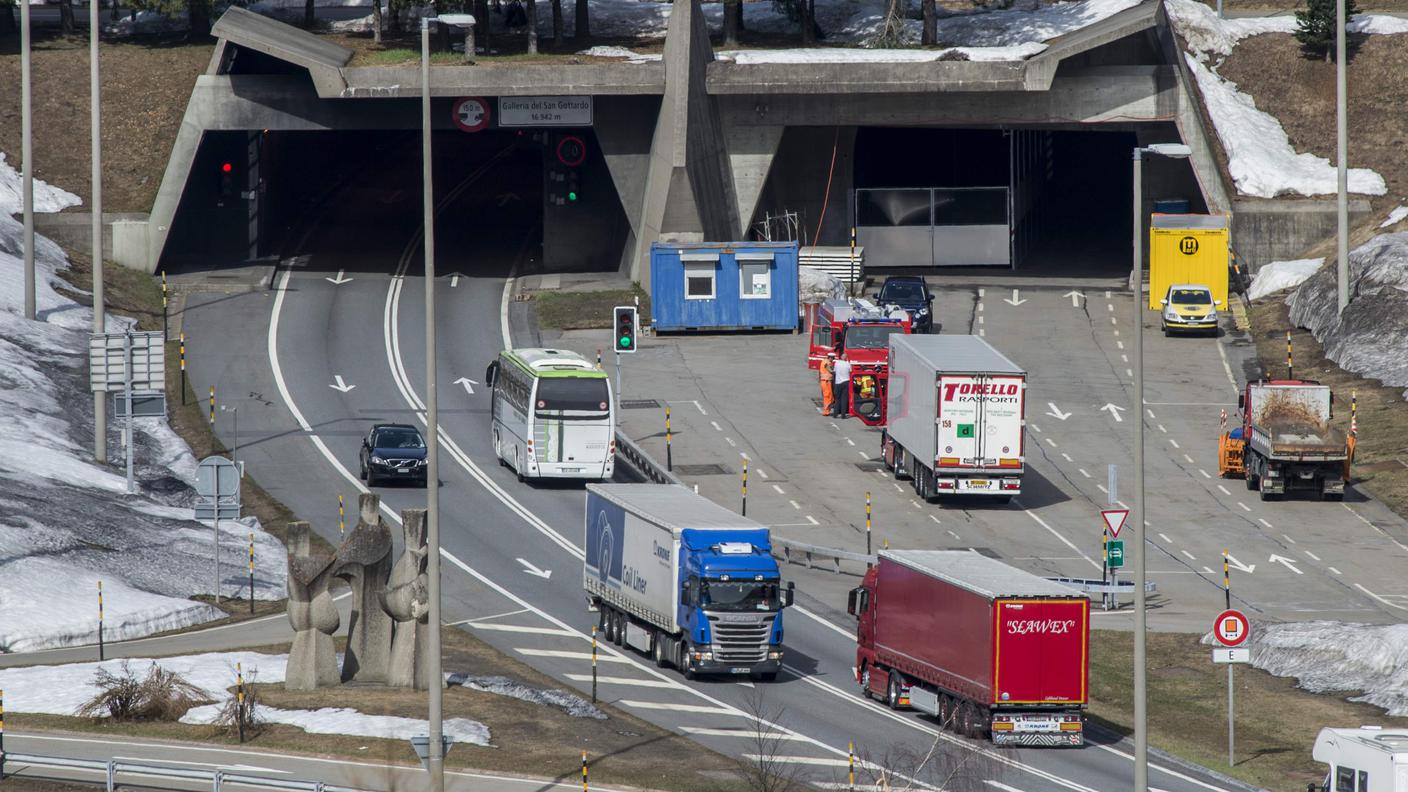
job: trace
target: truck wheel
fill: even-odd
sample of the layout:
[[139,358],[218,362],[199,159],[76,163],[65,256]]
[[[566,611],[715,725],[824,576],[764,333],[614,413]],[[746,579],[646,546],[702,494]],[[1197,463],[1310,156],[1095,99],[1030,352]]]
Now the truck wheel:
[[1248,470],[1245,475],[1245,483],[1247,491],[1255,491],[1258,487],[1258,478]]
[[628,618],[624,613],[616,612],[615,619],[616,624],[614,634],[614,643],[619,647],[625,647]]
[[873,695],[870,689],[870,682],[871,670],[868,664],[862,668],[859,681],[863,698],[868,699],[872,699]]
[[888,678],[886,701],[887,706],[892,709],[898,710],[900,697],[899,688],[898,673],[890,670]]
[[666,649],[666,638],[656,631],[653,636],[653,654],[656,665],[661,668],[665,668],[669,666]]
[[683,659],[680,668],[686,680],[694,681],[698,676],[689,657],[690,651],[690,647],[686,644],[682,644],[683,648]]

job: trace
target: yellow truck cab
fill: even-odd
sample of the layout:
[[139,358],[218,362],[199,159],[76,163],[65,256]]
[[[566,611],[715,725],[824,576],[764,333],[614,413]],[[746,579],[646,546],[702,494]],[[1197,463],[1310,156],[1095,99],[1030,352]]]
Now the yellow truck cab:
[[1169,286],[1164,298],[1160,300],[1161,310],[1161,327],[1166,336],[1181,332],[1204,332],[1216,336],[1218,325],[1218,307],[1222,301],[1215,298],[1210,288],[1204,285],[1192,284],[1175,284]]

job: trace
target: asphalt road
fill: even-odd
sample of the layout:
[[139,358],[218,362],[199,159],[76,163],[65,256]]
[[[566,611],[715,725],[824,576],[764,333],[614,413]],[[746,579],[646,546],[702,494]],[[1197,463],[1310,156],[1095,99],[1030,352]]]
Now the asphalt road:
[[[359,437],[374,420],[421,420],[424,315],[416,227],[364,198],[370,189],[391,194],[416,170],[401,162],[364,173],[309,219],[308,232],[297,247],[299,265],[282,269],[272,291],[237,295],[191,295],[184,318],[192,380],[199,393],[213,383],[224,401],[240,408],[240,446],[251,476],[335,541],[337,494],[356,495]],[[530,267],[532,223],[512,201],[500,206],[484,198],[525,187],[511,160],[503,160],[466,183],[485,158],[439,162],[439,357],[445,618],[575,688],[589,687],[588,640],[594,617],[586,611],[579,579],[581,486],[524,486],[494,461],[488,438],[488,393],[459,379],[477,380],[505,342],[505,278],[515,266]],[[963,760],[981,789],[1115,791],[1129,786],[1133,764],[1125,744],[1098,742],[1078,751],[1002,750],[947,734],[917,715],[894,713],[859,697],[853,680],[854,636],[829,603],[812,597],[803,582],[797,608],[787,614],[787,670],[773,685],[710,679],[690,683],[632,653],[607,652],[600,683],[605,700],[734,757],[758,751],[748,725],[755,714],[767,721],[784,766],[796,766],[821,785],[843,781],[848,741],[855,741],[858,754],[902,772],[932,749],[932,767]],[[1210,777],[1157,761],[1153,784],[1171,792],[1232,789]],[[388,518],[425,502],[420,489],[378,488]],[[227,444],[229,426],[217,426]]]

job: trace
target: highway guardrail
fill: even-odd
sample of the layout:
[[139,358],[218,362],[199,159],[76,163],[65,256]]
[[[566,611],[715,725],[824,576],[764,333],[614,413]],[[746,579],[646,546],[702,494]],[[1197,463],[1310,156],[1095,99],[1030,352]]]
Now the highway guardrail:
[[2,755],[7,775],[14,776],[17,766],[36,768],[51,768],[104,774],[106,790],[116,789],[118,775],[138,775],[148,778],[176,779],[199,783],[208,783],[213,792],[221,792],[225,783],[242,787],[285,790],[297,790],[301,792],[363,792],[355,788],[334,786],[320,782],[270,778],[230,772],[218,769],[176,768],[161,764],[127,761],[85,759],[7,752]]

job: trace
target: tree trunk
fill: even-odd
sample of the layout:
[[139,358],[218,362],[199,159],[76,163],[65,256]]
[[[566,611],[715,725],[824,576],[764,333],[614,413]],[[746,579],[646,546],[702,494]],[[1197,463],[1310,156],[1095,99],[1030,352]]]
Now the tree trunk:
[[815,42],[814,5],[808,0],[801,0],[802,11],[801,28],[801,40],[802,46],[807,47],[813,46]]
[[372,19],[374,39],[374,43],[379,47],[382,43],[383,17],[381,4],[383,0],[373,0],[372,13]]
[[[61,30],[64,35],[73,35],[76,29],[75,24],[75,18],[72,0],[60,0],[60,12]],[[29,0],[19,0],[26,3]]]
[[937,20],[935,0],[922,0],[923,25],[922,30],[922,45],[927,46],[937,45]]
[[723,24],[723,46],[729,48],[738,47],[738,33],[736,9],[741,8],[741,0],[726,0],[724,5]]
[[199,40],[209,36],[210,26],[210,11],[209,0],[188,0],[187,6],[191,35]]
[[563,26],[564,22],[563,17],[562,0],[551,0],[552,28],[552,42],[554,47],[561,46],[563,39]]
[[15,33],[18,28],[17,22],[15,16],[17,9],[14,4],[0,4],[0,35],[7,35]]
[[486,55],[490,55],[491,49],[492,19],[488,0],[474,0],[474,13],[480,22],[476,25],[476,30],[479,47],[483,49]]
[[574,37],[583,40],[590,36],[589,13],[589,9],[588,0],[576,0],[575,5],[575,20]]
[[740,1],[734,4],[734,12],[736,29],[741,32],[747,30],[744,20],[743,5],[742,0],[738,0]]
[[537,33],[536,0],[526,0],[525,7],[527,19],[527,53],[535,56],[538,52]]
[[402,28],[400,16],[400,8],[398,0],[387,0],[387,32],[393,38],[399,37],[402,33]]
[[312,30],[314,25],[315,13],[315,9],[314,0],[305,0],[304,11],[304,28],[307,30]]

